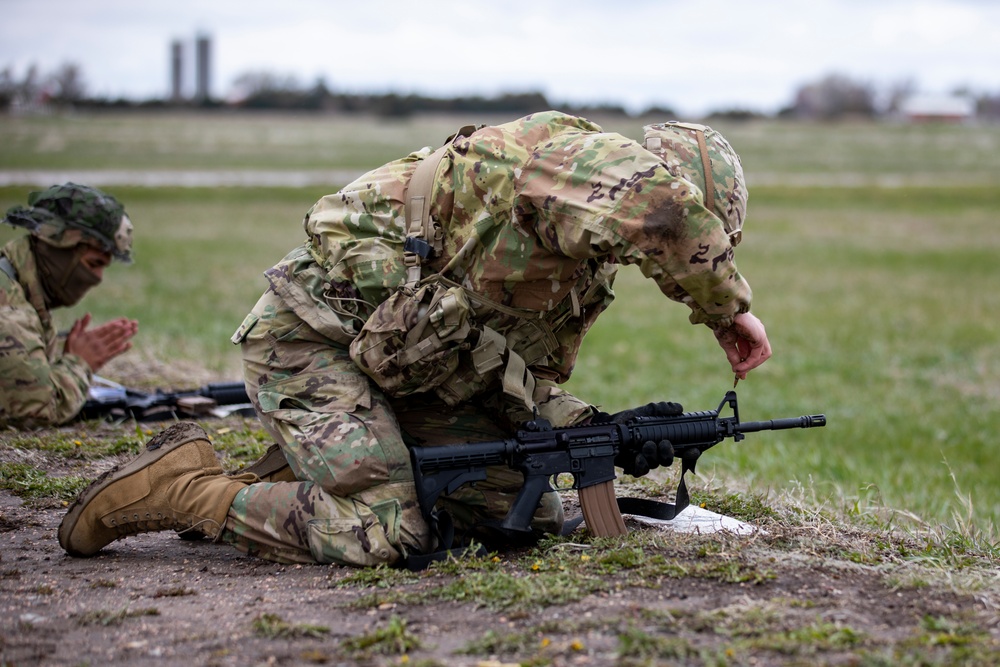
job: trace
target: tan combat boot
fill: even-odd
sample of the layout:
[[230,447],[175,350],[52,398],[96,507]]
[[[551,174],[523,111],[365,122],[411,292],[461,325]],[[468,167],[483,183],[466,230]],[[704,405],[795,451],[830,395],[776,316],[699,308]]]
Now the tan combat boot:
[[242,474],[251,473],[257,475],[262,482],[293,482],[298,481],[291,469],[283,452],[278,444],[272,444],[260,459],[232,474]]
[[[278,444],[272,444],[262,457],[241,469],[228,473],[230,477],[244,480],[248,474],[257,478],[247,481],[276,482],[294,482],[298,481],[287,462],[285,455]],[[186,527],[178,527],[176,530],[179,538],[186,541],[198,541],[207,536],[197,528],[193,529]]]
[[224,475],[204,430],[196,424],[181,422],[166,429],[149,441],[146,450],[131,462],[105,473],[87,488],[70,508],[60,525],[58,535],[60,545],[72,556],[83,557],[93,555],[109,543],[129,535],[166,529],[193,528],[212,538],[220,533],[235,495],[256,477],[248,475],[235,478]]

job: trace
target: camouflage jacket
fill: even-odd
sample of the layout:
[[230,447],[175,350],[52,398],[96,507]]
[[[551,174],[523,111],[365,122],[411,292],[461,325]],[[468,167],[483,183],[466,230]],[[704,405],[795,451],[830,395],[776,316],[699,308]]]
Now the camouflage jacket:
[[7,258],[16,273],[16,280],[0,270],[0,426],[33,427],[65,423],[77,415],[86,399],[93,374],[89,366],[80,356],[63,354],[63,340],[58,336],[49,311],[45,305],[34,257],[30,249],[29,237],[25,236],[11,241],[0,250],[0,255]]
[[[451,142],[436,173],[429,214],[442,235],[436,254],[423,265],[423,276],[441,270],[473,234],[481,240],[470,258],[448,272],[448,277],[475,294],[545,320],[558,339],[554,351],[529,369],[541,380],[560,384],[570,376],[583,335],[614,298],[612,286],[618,264],[635,264],[669,298],[689,305],[693,324],[722,325],[750,307],[751,290],[735,267],[733,249],[721,221],[706,208],[701,191],[669,173],[665,164],[638,143],[579,118],[549,111],[481,130]],[[267,273],[273,290],[319,333],[347,345],[373,310],[406,280],[403,245],[407,235],[403,202],[407,184],[416,165],[431,152],[427,148],[371,171],[337,193],[324,197],[310,209],[303,223],[309,240]],[[489,310],[478,315],[480,321],[505,334],[512,325],[508,316]]]

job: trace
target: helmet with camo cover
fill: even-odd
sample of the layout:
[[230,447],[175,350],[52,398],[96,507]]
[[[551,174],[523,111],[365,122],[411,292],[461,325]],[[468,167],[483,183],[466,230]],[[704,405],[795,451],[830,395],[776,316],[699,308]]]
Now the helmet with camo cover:
[[720,218],[733,246],[740,242],[745,218],[748,196],[740,159],[738,155],[722,135],[708,126],[672,121],[664,123],[651,124],[644,127],[644,146],[662,159],[671,173],[686,180],[700,188],[705,194],[706,206],[712,213]]
[[28,198],[28,206],[16,206],[8,209],[2,222],[28,229],[35,237],[55,247],[66,248],[82,243],[90,244],[112,254],[115,258],[127,263],[131,261],[133,226],[121,203],[112,196],[95,188],[66,182],[41,191],[31,192]]

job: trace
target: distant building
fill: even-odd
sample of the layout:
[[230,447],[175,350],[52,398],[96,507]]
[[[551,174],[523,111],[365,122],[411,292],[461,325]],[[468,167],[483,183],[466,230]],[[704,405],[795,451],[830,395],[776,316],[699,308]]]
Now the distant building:
[[975,117],[975,101],[968,97],[953,95],[914,95],[904,99],[900,105],[900,113],[904,119],[913,122],[965,122]]
[[[193,43],[193,68],[190,59],[192,41],[176,39],[170,43],[169,80],[170,91],[169,98],[175,104],[191,101],[199,103],[211,100],[212,39],[208,34],[198,34]],[[192,89],[192,75],[194,84]]]
[[183,72],[184,70],[183,43],[179,40],[174,40],[171,44],[171,66],[170,77],[171,93],[170,98],[172,102],[177,103],[181,102],[184,97],[184,92],[183,88],[184,80]]
[[211,38],[206,35],[199,35],[196,40],[196,76],[195,101],[199,102],[203,102],[211,99],[210,84],[211,58]]

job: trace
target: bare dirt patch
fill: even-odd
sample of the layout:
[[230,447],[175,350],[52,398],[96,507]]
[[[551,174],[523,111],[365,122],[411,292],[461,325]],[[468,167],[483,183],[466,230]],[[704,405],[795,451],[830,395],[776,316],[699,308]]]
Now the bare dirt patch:
[[[1000,664],[995,562],[987,556],[827,519],[791,508],[773,508],[753,521],[767,530],[755,536],[668,534],[634,525],[628,538],[616,541],[589,539],[586,532],[483,559],[468,559],[417,573],[394,570],[365,571],[326,566],[287,566],[248,557],[225,545],[182,540],[169,531],[118,541],[90,560],[67,557],[56,542],[56,530],[65,510],[65,500],[24,500],[0,490],[0,665],[244,665],[295,664],[449,665],[495,667],[499,665],[981,665]],[[132,454],[78,460],[28,448],[0,434],[0,462],[27,462],[59,475],[95,475]],[[92,427],[99,438],[119,438],[136,424]],[[705,491],[700,496],[709,506],[734,498]],[[218,432],[242,427],[234,421],[206,425]]]

